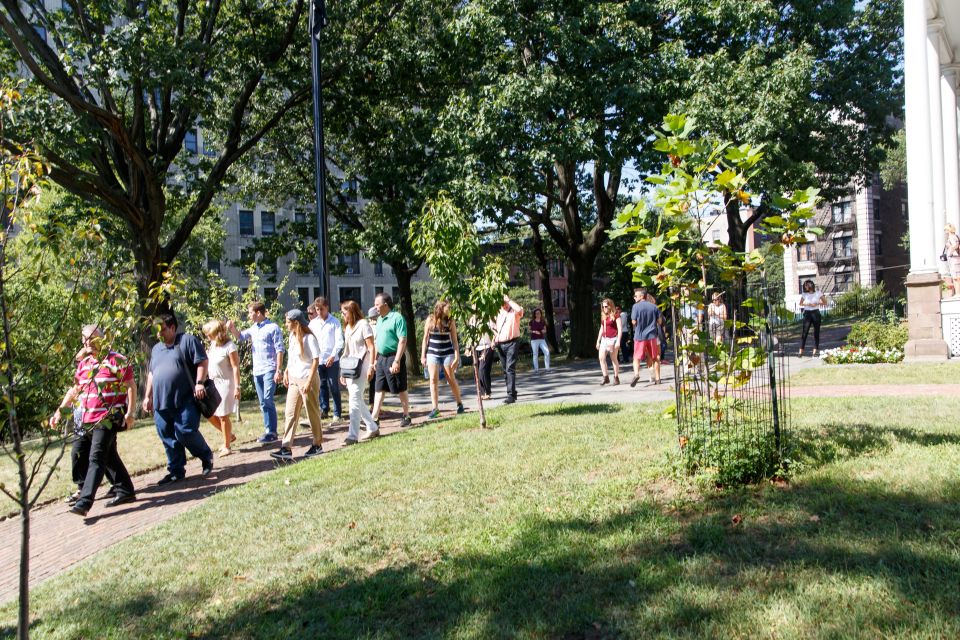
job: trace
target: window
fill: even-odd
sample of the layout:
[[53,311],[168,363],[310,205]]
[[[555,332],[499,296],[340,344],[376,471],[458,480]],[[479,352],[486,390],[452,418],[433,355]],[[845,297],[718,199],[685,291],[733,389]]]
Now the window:
[[566,289],[552,289],[552,299],[554,308],[566,308]]
[[305,223],[307,218],[306,217],[307,215],[305,210],[301,209],[294,209],[294,221],[297,223]]
[[338,287],[338,293],[339,297],[338,304],[342,304],[344,301],[351,300],[356,301],[362,308],[361,295],[361,291],[360,287]]
[[277,293],[277,289],[273,287],[264,287],[263,292],[263,299],[266,305],[270,306],[269,305],[277,301],[278,297]]
[[815,259],[813,250],[814,244],[811,242],[797,245],[797,257],[798,261],[811,261]]
[[549,262],[549,271],[551,276],[556,277],[563,277],[565,274],[565,265],[563,260],[559,259],[551,259]]
[[848,222],[852,220],[852,204],[849,200],[831,204],[831,219],[833,224]]
[[874,237],[875,245],[875,255],[879,256],[883,255],[882,242],[882,235],[877,233]]
[[853,238],[849,236],[845,237],[837,238],[833,239],[834,256],[841,258],[848,258],[853,256]]
[[238,214],[239,220],[239,232],[241,237],[251,237],[255,235],[254,220],[253,210],[239,210]]
[[42,40],[47,41],[47,32],[45,27],[41,25],[33,25],[33,29]]
[[351,203],[355,203],[358,201],[359,191],[359,184],[357,179],[353,178],[345,181],[341,184],[341,189],[346,200]]
[[261,236],[270,236],[275,234],[276,230],[276,220],[275,213],[271,211],[261,211],[260,215],[261,221]]
[[297,290],[298,299],[300,304],[300,308],[303,310],[310,306],[312,300],[310,297],[310,287],[298,287]]
[[382,286],[375,286],[374,288],[374,292],[375,296],[383,293],[384,291],[384,287]]
[[207,261],[207,267],[208,271],[221,275],[221,264],[219,258],[211,256],[208,256]]
[[187,152],[191,154],[196,154],[198,151],[198,143],[197,132],[195,129],[187,130],[184,140],[184,147]]
[[901,203],[901,214],[905,220],[908,216],[908,204],[906,200],[902,200]]
[[381,278],[384,274],[384,266],[383,262],[378,260],[379,261],[374,262],[374,275]]
[[873,198],[873,218],[876,222],[881,220],[881,202],[880,198]]
[[854,274],[850,272],[836,274],[836,290],[841,291],[849,291],[852,287],[854,279]]
[[239,261],[245,273],[247,268],[248,267],[256,262],[256,253],[253,247],[240,247],[240,257]]
[[711,232],[710,237],[710,239],[714,242],[720,242],[720,231],[719,229],[715,229]]
[[345,267],[344,273],[347,275],[360,275],[360,260],[359,253],[349,255],[342,255],[337,258],[339,264]]

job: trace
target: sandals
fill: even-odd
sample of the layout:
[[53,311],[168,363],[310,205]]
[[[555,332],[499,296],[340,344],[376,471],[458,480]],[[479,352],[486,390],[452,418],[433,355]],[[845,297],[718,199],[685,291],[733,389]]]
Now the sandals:
[[218,457],[224,457],[234,454],[233,450],[226,448],[221,448],[218,453]]

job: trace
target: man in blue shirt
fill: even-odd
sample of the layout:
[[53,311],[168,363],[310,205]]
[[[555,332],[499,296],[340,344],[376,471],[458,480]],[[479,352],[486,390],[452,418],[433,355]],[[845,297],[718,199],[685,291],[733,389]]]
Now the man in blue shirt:
[[185,477],[186,450],[202,461],[202,475],[207,476],[213,469],[213,454],[200,431],[200,411],[194,399],[205,397],[204,383],[208,372],[208,359],[202,344],[195,336],[177,333],[178,323],[172,313],[159,316],[159,341],[152,349],[143,405],[144,412],[153,412],[158,434],[164,446],[168,460],[168,474],[157,483],[161,486],[180,481]]
[[283,358],[285,351],[282,332],[278,326],[266,317],[266,305],[260,301],[255,301],[248,306],[248,317],[252,324],[245,331],[238,331],[232,320],[226,324],[236,341],[250,340],[252,345],[253,378],[264,420],[264,434],[257,440],[261,443],[277,442],[277,414],[274,398],[276,387],[281,379]]
[[657,306],[647,300],[647,291],[643,287],[634,290],[635,303],[631,311],[631,319],[634,330],[634,341],[633,364],[634,376],[631,382],[631,387],[635,387],[639,379],[640,361],[646,359],[648,368],[651,372],[651,383],[660,384],[660,361],[659,328],[663,321],[662,316]]

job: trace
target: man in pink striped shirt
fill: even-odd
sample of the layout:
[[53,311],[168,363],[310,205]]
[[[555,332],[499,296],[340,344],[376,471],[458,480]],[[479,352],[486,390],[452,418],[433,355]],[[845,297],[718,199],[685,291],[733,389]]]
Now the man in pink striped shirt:
[[135,498],[135,491],[129,475],[116,450],[117,432],[132,426],[137,392],[132,370],[123,355],[102,347],[103,330],[94,325],[86,325],[82,331],[84,347],[89,353],[78,362],[74,385],[65,396],[65,401],[50,420],[55,427],[69,399],[73,398],[80,409],[84,437],[90,437],[89,463],[80,495],[69,511],[85,517],[93,503],[107,466],[112,470],[116,489],[115,497],[106,504],[112,506],[133,502]]

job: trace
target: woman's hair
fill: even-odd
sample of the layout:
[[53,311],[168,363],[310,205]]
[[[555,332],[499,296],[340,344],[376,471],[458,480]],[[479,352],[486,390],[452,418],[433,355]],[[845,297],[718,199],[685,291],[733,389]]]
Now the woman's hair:
[[295,336],[298,342],[301,360],[308,362],[305,356],[303,344],[306,335],[312,335],[310,329],[298,321],[287,319],[287,324],[289,322],[291,335]]
[[444,300],[439,300],[435,305],[432,313],[433,325],[434,328],[440,327],[445,325],[449,322],[450,316],[450,305],[448,301]]
[[533,310],[532,317],[533,321],[538,319],[538,314],[540,315],[539,320],[543,321],[543,313],[542,309],[538,308],[537,308]]
[[[613,300],[609,298],[602,299],[601,310],[601,318],[605,318],[609,315],[614,317],[616,314],[616,308],[615,304]],[[602,307],[605,303],[608,307],[608,313],[604,313]]]
[[228,336],[226,326],[223,321],[214,319],[205,323],[202,328],[204,334],[209,337],[212,343],[218,346],[222,346],[228,342]]
[[809,279],[803,282],[803,289],[806,290],[808,286],[808,284],[811,290],[815,290],[815,286],[812,280]]
[[956,227],[951,223],[946,223],[944,227],[944,229],[945,233],[950,234],[956,233]]
[[348,326],[352,327],[363,318],[360,308],[357,302],[353,300],[346,300],[341,303],[340,307],[343,315],[344,323]]

